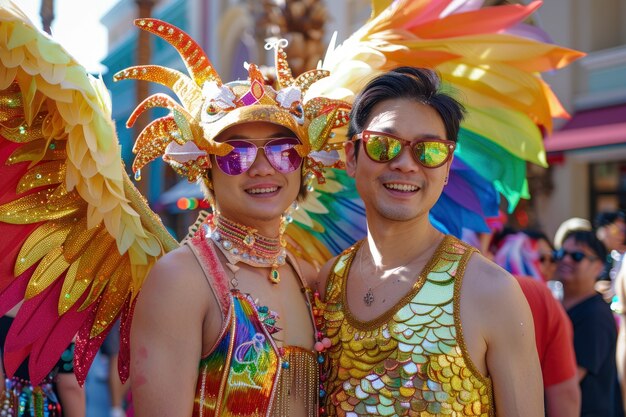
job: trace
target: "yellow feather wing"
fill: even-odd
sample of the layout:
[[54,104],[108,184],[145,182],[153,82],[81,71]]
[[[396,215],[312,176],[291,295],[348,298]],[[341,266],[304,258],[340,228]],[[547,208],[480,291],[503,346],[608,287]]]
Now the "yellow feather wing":
[[[14,322],[20,335],[31,329],[42,336],[36,338],[7,340],[7,350],[46,350],[28,365],[34,381],[48,373],[50,366],[76,333],[84,339],[77,343],[79,368],[78,377],[82,378],[106,332],[124,309],[130,309],[151,266],[164,253],[178,246],[132,184],[125,171],[110,109],[110,99],[102,80],[91,76],[47,35],[41,33],[12,2],[1,0],[0,5],[0,176],[0,229],[5,238],[0,285],[0,307],[2,314],[24,300]],[[4,352],[9,374],[23,357]]]

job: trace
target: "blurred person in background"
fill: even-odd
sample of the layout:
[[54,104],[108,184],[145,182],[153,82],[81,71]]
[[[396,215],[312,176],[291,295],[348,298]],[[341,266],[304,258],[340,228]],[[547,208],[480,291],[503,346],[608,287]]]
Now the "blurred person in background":
[[552,246],[544,233],[537,231],[516,232],[510,229],[506,229],[493,237],[491,248],[496,251],[493,256],[494,261],[513,275],[517,280],[530,307],[535,327],[535,339],[543,377],[546,413],[547,417],[574,417],[580,415],[581,397],[573,341],[573,330],[571,322],[564,309],[545,283],[552,279],[556,266],[554,262]]
[[626,250],[626,223],[624,217],[624,212],[620,211],[602,212],[597,215],[594,222],[597,237],[603,243],[607,250],[604,268],[600,275],[596,288],[603,296],[605,301],[612,304],[612,309],[617,312],[621,310],[621,306],[618,305],[619,301],[615,296],[615,279]]
[[584,230],[591,231],[593,228],[591,222],[587,219],[577,217],[573,217],[562,222],[557,229],[555,236],[553,241],[555,249],[560,249],[567,235],[572,232],[578,230]]
[[574,345],[582,397],[581,416],[602,416],[611,417],[620,415],[616,404],[619,393],[617,386],[617,370],[615,356],[617,337],[617,328],[611,311],[595,288],[597,278],[602,270],[607,251],[594,232],[577,230],[566,235],[562,246],[556,253],[557,267],[556,276],[563,284],[564,295],[563,304],[572,322],[574,329]]
[[123,406],[124,395],[128,390],[130,384],[122,384],[117,370],[120,345],[120,332],[119,328],[120,324],[119,319],[106,338],[97,354],[89,373],[85,385],[87,397],[87,413],[89,417],[122,417],[126,416]]

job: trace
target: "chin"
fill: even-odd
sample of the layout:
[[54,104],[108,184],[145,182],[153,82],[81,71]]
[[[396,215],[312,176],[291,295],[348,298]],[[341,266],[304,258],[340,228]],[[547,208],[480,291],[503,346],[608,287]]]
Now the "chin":
[[400,205],[393,205],[383,205],[378,207],[377,210],[381,216],[389,220],[396,221],[409,221],[415,219],[421,215],[422,211],[414,206],[410,206],[408,207]]

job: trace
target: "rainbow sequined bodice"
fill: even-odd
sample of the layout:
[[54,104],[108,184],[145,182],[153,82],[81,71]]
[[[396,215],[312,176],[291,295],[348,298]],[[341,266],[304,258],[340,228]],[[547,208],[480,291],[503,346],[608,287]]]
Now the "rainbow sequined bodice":
[[224,317],[222,331],[215,346],[200,362],[192,417],[265,417],[269,416],[286,417],[291,415],[289,407],[293,396],[303,404],[308,416],[313,417],[318,407],[319,366],[316,353],[296,346],[279,347],[271,336],[278,331],[276,325],[276,315],[266,307],[258,306],[250,296],[229,288],[224,271],[205,236],[199,233],[189,243],[211,283]]
[[332,342],[325,371],[326,411],[329,416],[426,416],[441,415],[464,416],[494,416],[494,407],[491,381],[478,372],[467,355],[461,332],[458,300],[465,266],[474,249],[451,236],[446,236],[409,293],[385,315],[368,323],[359,322],[348,310],[345,294],[346,278],[360,243],[350,248],[339,257],[329,278],[324,313],[326,335]]

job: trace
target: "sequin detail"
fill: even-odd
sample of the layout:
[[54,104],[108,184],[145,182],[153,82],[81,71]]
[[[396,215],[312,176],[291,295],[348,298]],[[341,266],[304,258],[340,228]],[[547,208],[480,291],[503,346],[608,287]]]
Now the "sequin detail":
[[227,279],[205,234],[199,231],[188,242],[207,275],[212,277],[212,284],[222,308],[224,325],[215,347],[200,362],[195,399],[192,416],[256,417],[266,416],[287,417],[291,415],[289,407],[294,395],[297,401],[303,401],[309,417],[316,416],[319,379],[317,355],[311,351],[293,346],[278,347],[271,335],[281,330],[276,327],[277,314],[264,306],[257,306],[251,296],[227,288]]
[[61,407],[53,389],[52,378],[48,377],[45,381],[35,387],[28,381],[15,377],[5,379],[5,389],[1,396],[0,415],[4,417],[25,417],[29,416],[40,417],[57,417],[61,416]]
[[327,303],[324,310],[326,336],[332,341],[332,347],[328,350],[329,360],[324,370],[327,392],[326,411],[329,416],[424,416],[443,415],[466,416],[494,416],[494,405],[491,380],[481,375],[470,360],[463,341],[458,313],[460,288],[466,263],[474,250],[454,237],[446,236],[412,289],[389,313],[367,323],[359,322],[345,307],[345,281],[353,259],[359,245],[352,247],[339,257],[331,275],[327,289]]

